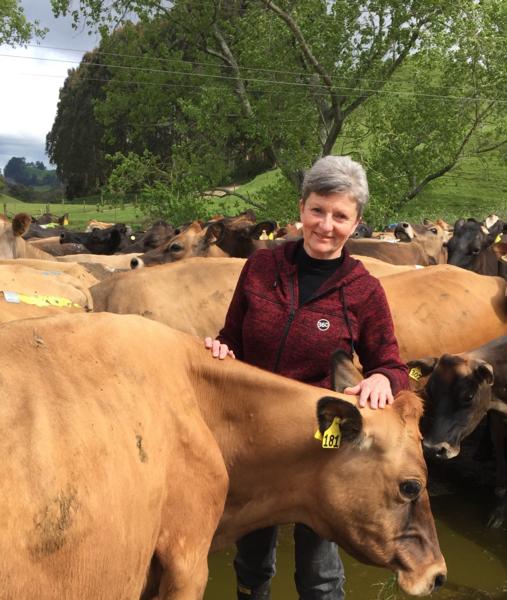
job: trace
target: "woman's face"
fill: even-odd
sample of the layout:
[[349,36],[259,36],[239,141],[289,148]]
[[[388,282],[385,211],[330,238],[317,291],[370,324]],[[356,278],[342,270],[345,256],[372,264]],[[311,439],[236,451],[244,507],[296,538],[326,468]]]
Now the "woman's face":
[[334,259],[340,257],[343,246],[354,230],[359,221],[356,201],[346,193],[332,193],[326,196],[312,192],[304,203],[300,200],[300,219],[303,226],[304,248],[308,255],[316,259]]

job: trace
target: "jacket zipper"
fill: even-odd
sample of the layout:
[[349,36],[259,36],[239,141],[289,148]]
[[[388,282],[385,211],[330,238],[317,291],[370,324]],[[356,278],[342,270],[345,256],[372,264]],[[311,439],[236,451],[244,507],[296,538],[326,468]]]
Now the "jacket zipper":
[[290,311],[288,319],[286,323],[284,331],[280,345],[278,351],[273,372],[278,373],[279,365],[288,335],[291,325],[294,320],[296,308],[295,305],[295,279],[296,275],[293,274],[290,287],[291,299]]

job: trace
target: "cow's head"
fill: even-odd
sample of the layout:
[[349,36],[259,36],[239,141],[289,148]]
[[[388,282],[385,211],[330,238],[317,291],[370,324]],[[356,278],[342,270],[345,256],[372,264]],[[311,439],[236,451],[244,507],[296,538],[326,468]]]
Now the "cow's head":
[[[336,417],[340,420],[341,444],[338,449],[316,448],[321,454],[320,467],[312,484],[316,509],[309,524],[325,537],[339,542],[345,550],[362,562],[388,568],[396,573],[400,587],[410,595],[429,595],[446,581],[446,567],[439,546],[426,488],[427,470],[422,451],[418,424],[422,411],[421,400],[411,392],[404,391],[397,394],[393,405],[378,411],[366,409],[360,411],[350,402],[332,397],[321,398],[316,409],[320,435],[324,436]],[[339,506],[339,519],[335,516]]]
[[453,235],[447,244],[448,250],[448,263],[453,265],[472,270],[481,252],[492,245],[498,235],[502,230],[504,224],[500,221],[496,221],[489,229],[483,224],[474,219],[459,219],[454,226]]
[[366,224],[361,222],[356,227],[354,231],[350,237],[354,239],[371,238],[373,233],[373,229]]
[[173,262],[194,256],[208,256],[213,253],[213,249],[222,237],[224,228],[223,224],[219,222],[212,222],[203,228],[199,223],[194,222],[162,245],[146,253],[139,257],[131,259],[131,268],[134,269],[146,266],[153,266]]
[[423,446],[429,454],[438,458],[449,459],[459,455],[462,440],[474,430],[489,409],[492,399],[492,387],[494,379],[493,368],[489,363],[471,356],[445,354],[438,358],[429,358],[410,361],[409,368],[416,367],[428,377],[422,393],[425,401],[425,410],[422,428],[424,439]]

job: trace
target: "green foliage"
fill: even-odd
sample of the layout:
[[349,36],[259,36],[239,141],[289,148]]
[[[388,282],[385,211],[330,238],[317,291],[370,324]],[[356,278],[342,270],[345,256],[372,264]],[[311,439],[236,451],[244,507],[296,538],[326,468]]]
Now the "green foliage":
[[42,162],[38,161],[34,163],[30,162],[27,163],[25,157],[12,157],[7,163],[4,169],[4,176],[14,183],[26,186],[58,186],[58,180],[55,171],[46,169]]
[[[69,78],[60,100],[62,108],[48,140],[48,149],[64,179],[84,191],[100,187],[110,173],[104,153],[143,156],[146,148],[156,158],[160,174],[144,183],[151,190],[158,181],[167,187],[176,205],[188,205],[202,191],[276,165],[288,183],[269,188],[258,199],[279,218],[289,217],[291,189],[297,191],[303,172],[317,157],[330,152],[351,154],[367,166],[373,200],[367,214],[374,222],[386,222],[435,180],[458,168],[463,161],[497,149],[507,160],[507,120],[502,97],[507,81],[505,66],[507,5],[499,0],[465,0],[461,2],[425,0],[366,0],[362,3],[314,0],[195,1],[117,0],[108,4],[93,0],[51,0],[55,15],[71,12],[74,22],[102,31],[101,47]],[[118,175],[109,187],[140,186],[128,174]],[[136,15],[136,24],[124,22],[124,15]],[[148,207],[156,200],[156,193],[149,194]],[[78,138],[81,148],[71,145]],[[121,20],[122,28],[112,28]]]
[[23,9],[19,0],[1,0],[0,5],[0,45],[5,44],[12,45],[25,44],[34,36],[39,37],[43,37],[48,29],[40,29],[38,21],[31,23],[26,19]]

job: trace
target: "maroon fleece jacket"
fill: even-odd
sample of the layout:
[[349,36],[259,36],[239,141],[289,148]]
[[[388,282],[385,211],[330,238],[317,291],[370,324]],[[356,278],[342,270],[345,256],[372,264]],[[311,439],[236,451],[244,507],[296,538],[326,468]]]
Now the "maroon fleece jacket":
[[227,313],[225,324],[217,339],[229,346],[240,360],[267,370],[307,383],[331,389],[331,356],[339,348],[351,353],[351,339],[343,305],[344,299],[354,346],[363,367],[364,377],[380,372],[389,378],[393,394],[408,387],[407,369],[400,358],[392,320],[385,293],[379,281],[368,273],[360,261],[353,259],[344,247],[344,261],[303,306],[298,303],[299,296],[297,270],[295,262],[296,247],[301,242],[288,242],[274,249],[258,250],[245,263]]

